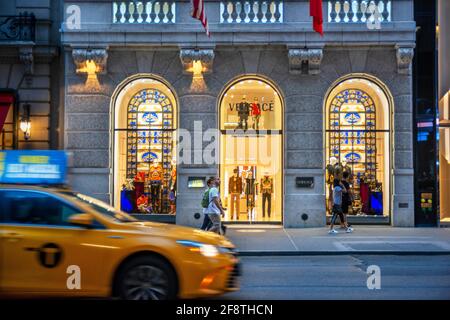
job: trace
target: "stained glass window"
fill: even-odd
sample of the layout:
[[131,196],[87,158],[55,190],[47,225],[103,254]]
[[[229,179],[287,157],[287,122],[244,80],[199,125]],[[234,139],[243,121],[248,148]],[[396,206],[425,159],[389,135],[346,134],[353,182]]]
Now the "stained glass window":
[[329,157],[335,157],[340,161],[346,160],[352,169],[352,173],[358,177],[365,174],[368,183],[374,182],[376,178],[377,163],[376,156],[377,153],[376,108],[372,98],[364,91],[356,89],[348,89],[338,93],[332,100],[329,112],[329,129],[327,130],[329,135]]
[[152,212],[159,213],[168,213],[174,209],[170,207],[176,183],[176,168],[175,159],[172,153],[174,145],[174,110],[171,99],[157,89],[152,88],[142,90],[135,94],[128,104],[127,121],[127,157],[126,174],[128,179],[134,179],[137,186],[140,181],[143,186],[143,193],[148,199]]

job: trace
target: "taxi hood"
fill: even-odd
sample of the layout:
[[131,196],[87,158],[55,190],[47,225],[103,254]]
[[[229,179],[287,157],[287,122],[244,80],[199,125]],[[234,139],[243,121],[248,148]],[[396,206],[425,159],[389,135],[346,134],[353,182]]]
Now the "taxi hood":
[[137,221],[125,224],[128,226],[145,233],[150,233],[154,235],[163,236],[174,238],[177,240],[184,240],[195,241],[230,248],[234,248],[234,246],[229,240],[222,236],[212,232],[209,232],[193,228],[169,224],[145,221]]

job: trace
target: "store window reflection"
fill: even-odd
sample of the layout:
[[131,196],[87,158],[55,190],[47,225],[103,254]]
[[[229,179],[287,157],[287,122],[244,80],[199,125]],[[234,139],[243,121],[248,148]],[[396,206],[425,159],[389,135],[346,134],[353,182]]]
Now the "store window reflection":
[[361,217],[374,217],[385,223],[390,211],[390,130],[389,103],[387,97],[378,85],[368,80],[362,79],[351,79],[343,82],[333,89],[327,100],[326,117],[326,177],[327,213],[331,215],[333,179],[337,178],[342,179],[348,175],[354,195],[354,201],[349,207],[348,214]]
[[220,123],[221,133],[220,142],[221,164],[220,169],[222,194],[224,195],[224,203],[227,208],[225,221],[253,222],[261,221],[272,222],[282,222],[282,201],[283,189],[282,156],[283,102],[280,94],[276,88],[266,80],[255,77],[241,78],[228,87],[221,98],[220,107]]
[[115,203],[123,211],[131,213],[160,214],[175,214],[176,208],[176,154],[174,150],[176,143],[176,100],[169,88],[157,80],[143,79],[127,90],[127,94],[118,97],[121,101],[120,111],[117,115],[115,132],[117,156],[115,184],[116,188]]

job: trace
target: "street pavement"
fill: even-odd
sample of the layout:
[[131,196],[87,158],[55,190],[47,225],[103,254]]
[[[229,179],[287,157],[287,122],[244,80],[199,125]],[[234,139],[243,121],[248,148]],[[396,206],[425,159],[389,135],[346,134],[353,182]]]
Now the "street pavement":
[[386,226],[356,226],[353,233],[345,233],[344,229],[336,229],[341,232],[336,235],[328,235],[328,228],[311,228],[285,229],[281,226],[259,225],[228,225],[226,236],[233,242],[241,253],[245,255],[271,255],[283,253],[300,254],[319,254],[372,253],[406,253],[411,254],[418,253],[446,253],[450,254],[450,228],[397,228]]
[[[410,256],[343,255],[339,256],[284,256],[242,257],[243,274],[241,278],[241,291],[224,295],[220,299],[228,300],[233,299],[269,299],[273,300],[336,299],[352,300],[403,299],[450,299],[450,256],[446,255],[438,256]],[[381,275],[380,279],[381,288],[377,290],[368,290],[367,285],[367,267],[375,264],[380,267]]]

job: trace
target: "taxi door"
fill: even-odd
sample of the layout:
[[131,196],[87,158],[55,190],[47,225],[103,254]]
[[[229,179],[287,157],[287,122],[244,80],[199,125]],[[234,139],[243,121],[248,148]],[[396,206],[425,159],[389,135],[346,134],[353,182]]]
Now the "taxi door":
[[3,206],[3,216],[1,222],[1,234],[2,255],[0,281],[3,290],[7,292],[24,292],[63,295],[89,295],[101,292],[100,273],[105,252],[108,248],[92,245],[92,238],[105,231],[100,225],[98,229],[87,229],[70,225],[67,221],[69,216],[82,212],[69,203],[51,194],[38,191],[9,189],[11,190],[0,190],[0,206]]

